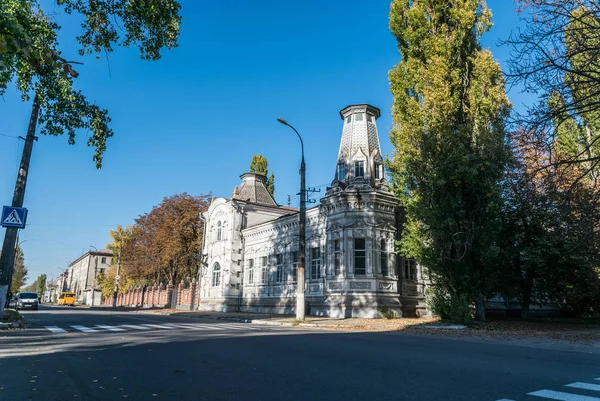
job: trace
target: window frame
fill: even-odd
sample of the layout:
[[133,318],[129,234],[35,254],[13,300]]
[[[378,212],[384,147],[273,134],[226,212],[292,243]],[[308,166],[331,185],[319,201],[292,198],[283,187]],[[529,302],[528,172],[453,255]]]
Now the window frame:
[[220,220],[217,224],[217,241],[221,241],[222,239],[222,225]]
[[263,283],[263,284],[268,282],[268,275],[269,271],[268,264],[268,258],[267,256],[263,256],[262,258],[261,256],[261,283]]
[[417,265],[415,259],[408,258],[404,258],[403,261],[403,278],[406,280],[413,281],[417,281],[418,277]]
[[248,265],[248,282],[249,284],[253,284],[254,282],[254,259],[252,258],[248,260],[249,264]]
[[212,272],[212,286],[213,288],[218,287],[220,286],[220,282],[221,282],[220,278],[220,274],[221,268],[219,263],[215,262],[213,265]]
[[298,268],[298,251],[293,251],[291,260],[292,262],[292,282],[297,282]]
[[355,113],[354,116],[354,121],[356,122],[360,121],[364,121],[365,120],[364,115],[366,113],[362,113],[362,112],[360,113]]
[[380,261],[381,267],[380,265],[381,273],[382,275],[388,277],[390,276],[389,262],[389,257],[387,249],[387,244],[385,239],[381,239],[380,244]]
[[334,242],[334,269],[333,274],[336,278],[337,277],[341,276],[342,270],[342,257],[340,241],[339,239],[335,239]]
[[338,163],[338,173],[337,177],[338,181],[343,181],[345,178],[346,173],[345,172],[345,163]]
[[[367,272],[366,255],[366,238],[354,238],[354,276],[366,276]],[[356,263],[360,260],[362,260],[361,273],[358,270],[359,263]],[[363,247],[359,249],[357,241],[363,241]]]
[[[311,280],[317,280],[321,279],[321,251],[319,246],[316,246],[311,248],[311,269],[310,273]],[[316,256],[318,257],[315,257],[315,253],[316,251]]]
[[[365,175],[365,161],[363,160],[355,160],[354,163],[354,176],[357,177],[364,177]],[[358,173],[360,172],[361,174]]]
[[284,261],[283,254],[279,253],[280,254],[276,254],[276,277],[275,282],[280,283],[283,281],[283,263]]

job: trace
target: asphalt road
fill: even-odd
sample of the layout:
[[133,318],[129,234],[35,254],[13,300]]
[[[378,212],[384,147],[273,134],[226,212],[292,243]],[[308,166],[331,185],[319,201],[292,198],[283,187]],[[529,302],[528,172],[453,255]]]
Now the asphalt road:
[[400,333],[358,332],[264,326],[184,317],[112,312],[73,308],[42,308],[38,311],[23,312],[30,325],[24,330],[0,332],[0,401],[53,400],[284,400],[477,400],[486,401],[507,400],[524,401],[556,399],[570,401],[600,401],[600,354],[590,350],[574,351],[410,335]]

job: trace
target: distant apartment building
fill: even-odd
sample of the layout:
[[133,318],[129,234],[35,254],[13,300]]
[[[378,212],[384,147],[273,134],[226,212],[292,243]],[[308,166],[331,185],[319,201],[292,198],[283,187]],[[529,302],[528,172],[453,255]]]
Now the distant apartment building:
[[76,293],[76,300],[79,304],[88,305],[99,305],[101,302],[101,290],[94,284],[98,274],[103,273],[110,267],[113,254],[111,251],[105,249],[98,251],[90,251],[81,256],[68,266],[68,290]]

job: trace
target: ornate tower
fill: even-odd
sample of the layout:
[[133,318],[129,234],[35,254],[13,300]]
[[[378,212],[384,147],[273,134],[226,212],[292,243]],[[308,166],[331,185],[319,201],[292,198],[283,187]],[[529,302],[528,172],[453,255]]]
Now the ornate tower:
[[349,105],[339,112],[344,123],[334,179],[327,194],[330,195],[340,191],[356,189],[361,190],[380,190],[389,191],[389,187],[384,175],[383,162],[376,123],[381,111],[376,107],[367,104]]

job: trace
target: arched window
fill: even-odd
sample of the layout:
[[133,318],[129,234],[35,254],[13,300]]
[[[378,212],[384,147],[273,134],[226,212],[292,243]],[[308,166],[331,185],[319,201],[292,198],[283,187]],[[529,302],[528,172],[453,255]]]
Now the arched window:
[[221,241],[222,237],[222,228],[220,220],[217,224],[217,241]]
[[212,286],[214,287],[218,287],[220,284],[220,266],[218,262],[217,262],[213,265],[212,280]]
[[381,253],[380,257],[381,265],[381,274],[384,276],[388,276],[389,274],[388,255],[387,250],[386,243],[385,239],[381,239]]

